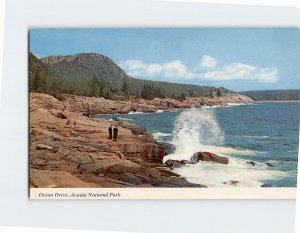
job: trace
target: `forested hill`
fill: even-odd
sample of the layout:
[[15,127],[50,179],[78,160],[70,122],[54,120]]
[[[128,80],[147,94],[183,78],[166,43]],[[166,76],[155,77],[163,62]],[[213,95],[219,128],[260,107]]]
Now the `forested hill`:
[[249,96],[251,98],[256,101],[265,101],[269,100],[278,101],[297,100],[300,100],[300,89],[290,89],[288,90],[266,90],[254,91],[250,91],[240,92],[240,94]]
[[139,97],[146,99],[169,97],[181,99],[186,97],[224,95],[232,92],[224,88],[173,83],[137,79],[129,76],[116,64],[109,58],[100,54],[92,53],[82,53],[66,56],[51,56],[39,59],[31,53],[29,53],[29,71],[30,91],[48,93],[55,96],[63,94],[69,94],[89,96],[100,96],[111,99],[120,99],[132,96]]

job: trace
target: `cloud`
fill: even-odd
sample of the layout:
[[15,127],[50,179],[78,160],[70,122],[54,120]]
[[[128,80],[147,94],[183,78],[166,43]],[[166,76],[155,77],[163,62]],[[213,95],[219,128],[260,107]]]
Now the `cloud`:
[[177,79],[186,80],[197,80],[218,81],[241,80],[250,80],[262,83],[274,83],[279,80],[278,69],[273,67],[263,67],[263,68],[252,65],[236,62],[220,66],[218,60],[205,54],[201,59],[197,66],[196,66],[189,70],[188,66],[178,59],[173,60],[165,63],[159,64],[157,63],[147,64],[140,60],[129,60],[121,61],[119,65],[123,68],[128,75],[139,78],[152,79],[179,80]]
[[232,63],[228,65],[226,65],[217,70],[205,72],[202,78],[206,80],[217,81],[240,80],[252,80],[264,83],[272,83],[277,82],[279,78],[278,76],[278,72],[277,68],[260,68],[255,66],[239,63]]
[[204,55],[201,60],[199,64],[200,67],[205,68],[214,68],[218,63],[217,59],[214,58],[210,56],[206,55]]
[[166,63],[162,65],[162,70],[163,76],[170,78],[174,77],[179,78],[184,78],[187,76],[188,72],[188,70],[185,64],[184,64],[179,60],[173,60],[173,61]]
[[119,65],[122,68],[126,71],[128,75],[135,77],[151,78],[158,77],[162,77],[170,79],[192,79],[194,76],[188,69],[186,65],[179,60],[173,60],[169,62],[161,64],[146,64],[143,62],[139,60],[124,60],[126,61],[121,61]]
[[256,79],[261,82],[268,83],[273,83],[278,82],[279,79],[278,70],[277,68],[263,68],[265,69],[260,69],[259,72],[256,73]]
[[142,61],[138,60],[127,60],[125,61],[121,61],[121,63],[119,65],[126,71],[128,75],[133,76],[140,76],[142,72],[146,69],[146,66]]

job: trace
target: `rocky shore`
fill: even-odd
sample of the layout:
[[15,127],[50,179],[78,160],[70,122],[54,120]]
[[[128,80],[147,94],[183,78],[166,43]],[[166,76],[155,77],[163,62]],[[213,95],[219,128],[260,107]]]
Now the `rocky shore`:
[[[42,188],[67,187],[78,187],[82,188],[89,187],[206,187],[203,185],[191,184],[177,174],[171,171],[177,162],[162,164],[163,157],[171,151],[170,145],[159,143],[154,140],[151,133],[142,127],[124,122],[119,128],[119,142],[109,141],[107,129],[110,123],[104,119],[91,117],[91,115],[102,113],[127,113],[131,111],[140,111],[149,112],[161,109],[182,108],[193,106],[223,104],[235,102],[248,103],[252,100],[240,95],[229,97],[221,97],[213,99],[197,98],[181,101],[166,99],[156,99],[149,101],[142,100],[128,101],[112,101],[101,98],[85,97],[67,97],[65,101],[60,101],[50,95],[38,93],[30,93],[30,141],[29,145],[30,157],[30,187]],[[213,158],[208,155],[203,156],[198,154],[196,163],[200,160],[215,159],[225,163],[223,158]]]
[[113,113],[126,114],[132,112],[155,112],[159,110],[170,110],[178,108],[189,108],[193,106],[197,108],[205,106],[226,105],[226,104],[235,103],[246,104],[254,102],[252,99],[246,96],[235,93],[234,94],[226,95],[218,97],[211,98],[207,97],[187,98],[181,101],[175,99],[165,98],[164,99],[156,98],[152,100],[137,99],[133,99],[125,101],[120,101],[110,100],[103,98],[76,96],[67,96],[64,103],[70,111],[79,113],[86,112],[92,115],[99,114],[115,114]]

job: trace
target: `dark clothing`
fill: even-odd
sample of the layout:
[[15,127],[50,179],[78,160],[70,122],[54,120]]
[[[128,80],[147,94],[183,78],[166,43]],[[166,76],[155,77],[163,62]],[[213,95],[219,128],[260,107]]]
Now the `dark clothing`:
[[118,128],[115,127],[113,130],[113,140],[116,141],[117,141],[118,132]]
[[109,138],[111,141],[112,137],[112,130],[113,132],[111,125],[108,129],[109,134]]

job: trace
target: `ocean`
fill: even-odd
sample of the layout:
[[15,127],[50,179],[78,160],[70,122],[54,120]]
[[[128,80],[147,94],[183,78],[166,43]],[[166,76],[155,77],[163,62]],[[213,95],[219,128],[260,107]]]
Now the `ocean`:
[[196,164],[186,165],[182,168],[173,170],[192,183],[197,183],[213,187],[229,187],[233,186],[242,187],[296,187],[297,181],[297,167],[299,140],[300,102],[257,102],[249,105],[231,104],[224,106],[219,106],[185,109],[177,109],[169,111],[159,110],[155,113],[132,112],[128,114],[96,115],[101,118],[110,119],[117,117],[147,128],[153,135],[156,140],[172,143],[176,148],[175,152],[165,157],[164,161],[171,159],[189,159],[195,152],[208,151],[228,158],[230,163],[226,165],[209,162],[200,162]]

